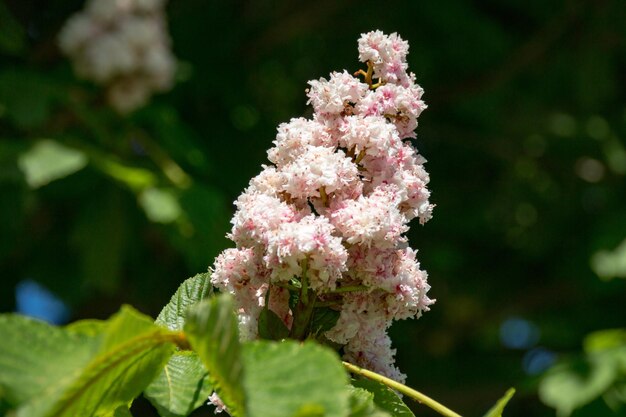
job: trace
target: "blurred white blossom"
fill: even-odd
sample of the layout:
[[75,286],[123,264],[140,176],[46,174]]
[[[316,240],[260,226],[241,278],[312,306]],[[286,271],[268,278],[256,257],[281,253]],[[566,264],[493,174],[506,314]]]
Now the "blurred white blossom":
[[67,21],[59,36],[59,44],[62,51],[72,60],[75,71],[79,77],[90,80],[107,88],[107,97],[110,105],[120,113],[128,113],[146,104],[152,94],[168,90],[172,86],[176,65],[176,61],[170,49],[170,41],[165,18],[165,0],[88,0],[84,9],[73,16]]

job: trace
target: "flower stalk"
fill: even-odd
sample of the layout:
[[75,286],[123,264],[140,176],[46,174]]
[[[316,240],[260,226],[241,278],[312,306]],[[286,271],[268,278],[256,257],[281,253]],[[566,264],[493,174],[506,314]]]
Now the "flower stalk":
[[451,410],[442,404],[420,392],[405,385],[379,374],[344,361],[343,364],[346,369],[353,373],[381,383],[396,391],[401,393],[432,409],[441,415],[447,417],[462,417],[461,415]]

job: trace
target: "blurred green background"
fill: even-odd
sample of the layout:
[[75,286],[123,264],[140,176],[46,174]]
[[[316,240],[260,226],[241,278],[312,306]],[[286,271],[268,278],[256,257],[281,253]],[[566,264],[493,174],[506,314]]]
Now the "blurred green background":
[[[622,349],[616,362],[602,362],[590,347],[583,354],[583,340],[592,331],[626,327],[626,3],[621,0],[500,0],[398,1],[392,2],[320,0],[316,2],[171,0],[167,11],[174,52],[180,61],[175,88],[126,118],[117,115],[104,104],[101,88],[76,79],[67,60],[59,52],[55,39],[66,18],[83,6],[79,0],[0,0],[0,311],[33,312],[33,300],[55,295],[63,304],[47,301],[57,323],[87,317],[106,318],[126,302],[155,317],[183,279],[207,268],[219,252],[231,245],[226,238],[234,200],[264,163],[278,124],[294,117],[311,115],[304,92],[307,80],[327,76],[331,70],[359,70],[356,43],[360,33],[376,29],[398,33],[410,43],[409,65],[423,89],[428,108],[420,118],[416,146],[429,162],[434,218],[423,227],[413,222],[409,238],[428,274],[435,306],[419,320],[397,323],[392,330],[399,366],[408,376],[408,383],[464,415],[481,415],[510,385],[519,389],[505,416],[553,416],[556,412],[541,401],[537,392],[545,370],[559,360],[571,361],[551,387],[566,404],[586,403],[574,416],[626,415],[626,367],[624,334],[608,336],[610,348]],[[156,416],[148,403],[140,400],[132,407],[136,416]],[[435,415],[416,404],[417,416]],[[610,377],[597,371],[598,362],[610,370]],[[207,406],[193,416],[212,415]]]

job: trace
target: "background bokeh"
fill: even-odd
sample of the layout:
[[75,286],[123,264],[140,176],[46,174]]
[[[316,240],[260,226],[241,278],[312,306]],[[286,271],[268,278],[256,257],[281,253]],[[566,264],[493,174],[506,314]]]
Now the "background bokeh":
[[[584,360],[583,339],[595,330],[626,327],[626,4],[619,0],[471,0],[381,2],[321,0],[317,2],[170,0],[168,17],[174,52],[180,61],[175,88],[128,117],[120,117],[105,105],[100,88],[77,79],[54,41],[65,20],[83,5],[79,0],[0,0],[0,311],[21,311],[61,323],[86,317],[106,318],[126,302],[155,317],[182,280],[208,268],[217,254],[230,245],[226,237],[235,198],[262,167],[279,123],[311,114],[304,92],[307,80],[327,76],[331,70],[359,70],[356,41],[360,33],[376,29],[398,33],[410,43],[409,65],[424,90],[428,109],[421,115],[416,146],[429,162],[434,218],[424,226],[413,223],[409,238],[428,274],[436,305],[418,321],[397,323],[392,330],[399,365],[408,375],[408,383],[464,415],[481,415],[510,385],[519,389],[505,416],[553,416],[556,412],[542,403],[537,390],[545,370],[560,360],[579,359],[578,374],[568,373],[562,395],[581,395],[566,384],[591,385],[588,402],[575,416],[625,415],[626,367],[598,390],[592,366]],[[133,409],[136,416],[156,416],[147,402],[139,400]],[[414,406],[418,416],[435,415],[423,407]],[[209,408],[198,410],[193,416],[211,415]]]

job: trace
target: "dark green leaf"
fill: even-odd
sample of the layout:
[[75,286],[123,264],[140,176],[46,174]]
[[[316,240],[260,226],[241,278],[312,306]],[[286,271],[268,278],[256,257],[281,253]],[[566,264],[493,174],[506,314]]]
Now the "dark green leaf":
[[502,417],[503,412],[505,407],[515,393],[515,389],[511,388],[507,390],[503,397],[497,401],[497,402],[483,417]]
[[243,367],[241,355],[241,345],[239,341],[237,320],[234,313],[233,301],[230,295],[224,294],[202,301],[190,310],[184,328],[186,334],[191,345],[198,354],[209,373],[211,381],[221,399],[228,408],[230,414],[236,417],[243,417],[245,414],[243,389],[241,383],[243,375]]
[[271,340],[281,340],[287,338],[289,334],[289,330],[287,327],[277,314],[266,306],[260,313],[258,321],[258,331],[261,338]]
[[349,395],[347,386],[348,382],[347,374],[335,352],[314,342],[299,343],[291,340],[280,342],[258,341],[244,345],[244,356],[245,372],[243,377],[248,417],[290,417],[294,415],[323,415],[327,417],[339,417],[348,415],[348,403]]
[[352,380],[352,386],[364,389],[373,394],[374,398],[374,402],[378,408],[387,412],[395,417],[414,417],[413,413],[397,394],[392,390],[379,382],[364,378]]
[[340,312],[329,308],[316,308],[314,311],[311,323],[311,330],[313,334],[319,334],[327,331],[331,329],[335,326],[340,315]]

